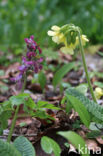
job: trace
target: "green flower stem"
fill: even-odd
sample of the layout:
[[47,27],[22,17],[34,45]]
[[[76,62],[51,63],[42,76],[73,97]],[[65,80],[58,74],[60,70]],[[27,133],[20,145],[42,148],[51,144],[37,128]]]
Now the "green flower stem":
[[96,102],[97,103],[93,90],[90,79],[88,72],[88,70],[86,64],[85,58],[84,51],[82,44],[80,32],[78,32],[78,36],[79,40],[80,49],[82,57],[83,64],[86,76],[86,77],[89,87],[92,97],[95,103]]
[[[19,110],[20,106],[19,104],[16,108],[16,109],[13,120],[12,119],[12,124],[10,130],[7,141],[8,142],[10,143],[13,132],[15,125],[17,117]],[[23,93],[26,85],[26,74],[25,74],[23,87],[22,88],[21,93]]]

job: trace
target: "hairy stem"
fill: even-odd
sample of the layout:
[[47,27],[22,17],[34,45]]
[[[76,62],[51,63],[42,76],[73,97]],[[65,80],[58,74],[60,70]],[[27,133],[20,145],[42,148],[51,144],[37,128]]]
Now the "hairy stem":
[[[12,141],[11,140],[11,139],[15,125],[17,117],[19,110],[20,106],[19,104],[16,108],[15,115],[14,113],[14,118],[13,118],[10,130],[7,141],[8,142]],[[26,75],[25,73],[24,79],[24,83],[22,88],[21,93],[23,93],[26,85]]]
[[87,68],[85,59],[84,50],[82,44],[80,32],[78,32],[79,41],[80,49],[82,57],[83,64],[86,76],[86,77],[89,87],[92,97],[95,103],[96,102],[97,102],[95,97],[91,83],[90,78],[88,73],[88,69]]

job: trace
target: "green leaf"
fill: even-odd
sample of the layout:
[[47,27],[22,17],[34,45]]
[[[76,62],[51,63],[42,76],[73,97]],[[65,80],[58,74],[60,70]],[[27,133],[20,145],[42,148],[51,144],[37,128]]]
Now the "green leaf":
[[40,72],[38,78],[40,85],[43,91],[44,87],[45,89],[46,81],[46,77],[44,73],[42,72]]
[[48,105],[48,102],[46,101],[39,101],[38,100],[37,105],[38,108],[42,108],[47,105]]
[[73,129],[80,129],[81,122],[79,121],[81,120],[76,120],[72,125]]
[[103,129],[103,124],[96,124],[95,122],[91,122],[90,126],[89,127],[90,130],[95,131],[99,131]]
[[12,109],[10,101],[5,101],[2,103],[0,103],[0,112],[1,114],[1,109],[2,107],[3,111],[9,110],[13,110]]
[[6,129],[8,125],[8,119],[10,118],[13,111],[12,107],[11,109],[11,105],[10,101],[6,101],[2,103],[0,103],[0,126],[1,130]]
[[46,136],[43,136],[41,140],[41,146],[44,151],[48,154],[51,154],[53,152],[55,156],[60,156],[61,150],[58,144],[52,139]]
[[8,125],[8,120],[11,116],[12,111],[6,110],[8,111],[3,111],[0,115],[0,125],[2,129],[6,129]]
[[101,132],[96,130],[91,132],[90,132],[85,135],[89,138],[95,138],[101,135]]
[[103,83],[101,82],[95,81],[94,84],[95,85],[101,88],[103,88]]
[[67,141],[65,144],[64,142],[65,147],[69,148],[70,146],[70,145]]
[[103,57],[103,52],[98,51],[98,54]]
[[[78,150],[82,156],[85,156],[83,155],[88,156],[89,156],[89,150],[86,154],[85,149],[86,147],[87,149],[87,147],[84,140],[81,138],[83,137],[81,137],[77,134],[74,132],[70,131],[64,132],[61,131],[57,133],[62,136],[72,143],[76,148],[77,150],[78,148]],[[79,150],[81,147],[82,151]]]
[[73,61],[72,63],[66,64],[59,69],[55,74],[53,80],[53,86],[56,87],[60,82],[65,75],[72,69],[74,69],[72,68],[76,65],[75,64]]
[[22,122],[19,124],[21,128],[22,127],[23,127],[27,125],[27,123],[26,122]]
[[4,76],[5,74],[4,70],[0,70],[0,76]]
[[43,108],[52,109],[56,110],[60,110],[60,108],[55,106],[54,105],[49,103],[46,101],[38,101],[37,106],[37,108],[40,108],[38,109]]
[[69,100],[67,100],[66,106],[65,110],[67,111],[65,112],[69,114],[73,106],[71,104]]
[[0,156],[22,156],[19,152],[13,145],[3,141],[3,140],[0,139]]
[[19,136],[19,137],[15,139],[14,144],[14,145],[19,152],[20,152],[22,156],[36,156],[34,148],[30,142],[29,143],[28,139],[22,136]]
[[43,119],[49,119],[54,120],[54,118],[49,115],[43,110],[37,110],[37,111],[32,113],[32,117],[33,116]]
[[30,97],[26,100],[25,100],[24,104],[28,107],[32,109],[35,109],[37,106],[31,97]]
[[98,123],[103,123],[103,106],[99,105],[100,104],[93,102],[95,101],[90,100],[81,93],[75,89],[73,88],[68,88],[70,89],[66,90],[66,94],[68,97],[69,99],[69,95],[73,96],[74,97],[80,101],[88,111],[90,115],[91,121]]
[[21,94],[14,96],[10,97],[9,99],[12,105],[12,106],[17,105],[23,104],[25,101],[25,99],[29,97],[29,94],[25,93],[21,93]]
[[74,89],[76,89],[81,93],[85,95],[86,94],[88,89],[88,85],[86,84],[81,84]]
[[87,127],[89,127],[90,123],[90,117],[88,112],[86,108],[82,103],[82,102],[75,97],[71,95],[67,94],[69,95],[66,95],[69,101],[70,101],[76,112],[78,112],[79,115],[81,120],[86,126]]

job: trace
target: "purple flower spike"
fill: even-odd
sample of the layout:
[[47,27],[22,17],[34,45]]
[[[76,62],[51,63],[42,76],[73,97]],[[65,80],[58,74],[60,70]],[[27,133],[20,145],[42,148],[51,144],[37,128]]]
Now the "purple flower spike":
[[25,65],[21,65],[19,68],[20,71],[23,71],[25,69]]
[[22,79],[22,74],[20,74],[14,78],[9,79],[14,82],[16,82]]
[[35,57],[36,55],[36,53],[34,52],[27,52],[27,55],[28,59],[31,59],[31,57]]
[[29,44],[29,40],[30,39],[26,38],[24,39],[27,44]]
[[42,52],[41,48],[39,47],[36,48],[39,50],[39,54],[43,53]]
[[18,81],[22,79],[22,74],[20,74],[16,77],[16,81]]
[[34,50],[35,52],[36,50],[36,46],[37,46],[34,42],[30,47],[30,49]]
[[11,78],[11,81],[15,82],[19,82],[17,83],[21,85],[19,86],[23,86],[20,84],[23,82],[24,74],[28,73],[26,72],[30,70],[31,70],[36,73],[38,73],[42,68],[42,64],[41,64],[43,61],[43,59],[40,54],[42,53],[42,50],[41,49],[34,40],[34,36],[32,35],[31,34],[30,38],[26,38],[24,39],[26,43],[27,47],[27,51],[26,56],[23,56],[22,59],[22,64],[19,68],[19,75],[14,78]]
[[43,62],[43,58],[41,57],[38,61],[39,63]]
[[39,65],[39,69],[42,70],[43,66],[41,65]]
[[38,73],[38,67],[35,67],[34,71],[36,72],[34,73]]
[[26,61],[26,57],[23,56],[22,59],[22,60],[23,65]]
[[26,61],[26,65],[33,65],[35,63],[32,61]]
[[19,68],[21,74],[22,74],[26,71],[27,67],[25,65],[21,65]]
[[33,41],[34,39],[34,35],[31,35],[30,37]]

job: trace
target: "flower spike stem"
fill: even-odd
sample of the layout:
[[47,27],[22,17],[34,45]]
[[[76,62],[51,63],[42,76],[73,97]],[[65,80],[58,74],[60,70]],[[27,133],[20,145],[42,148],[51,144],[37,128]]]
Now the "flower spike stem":
[[80,32],[78,30],[78,35],[80,48],[81,53],[82,57],[83,64],[86,76],[86,77],[89,87],[92,97],[95,103],[96,102],[97,103],[93,90],[90,79],[88,72],[88,70],[86,64],[85,58],[84,51],[82,44]]
[[[10,143],[13,132],[15,125],[17,117],[19,111],[20,105],[18,105],[16,109],[12,123],[10,131],[8,137],[7,142],[9,142]],[[26,74],[25,74],[23,87],[22,88],[21,93],[23,93],[26,85]]]

